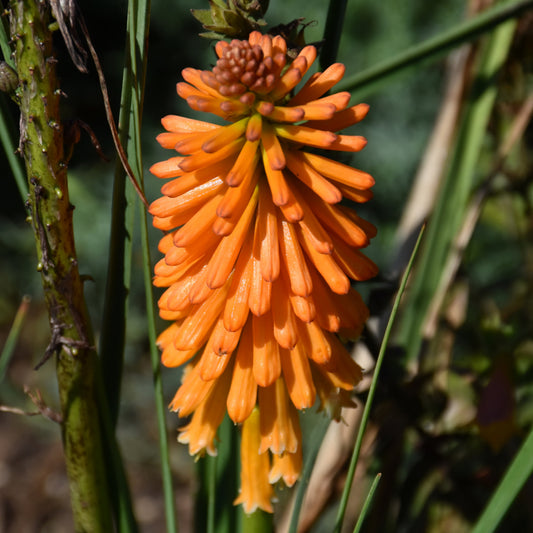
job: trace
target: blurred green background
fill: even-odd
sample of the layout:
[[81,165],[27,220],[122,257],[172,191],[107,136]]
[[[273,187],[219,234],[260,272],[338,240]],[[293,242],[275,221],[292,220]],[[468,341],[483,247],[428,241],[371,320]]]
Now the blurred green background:
[[[533,418],[533,316],[532,129],[530,125],[505,162],[505,170],[496,176],[431,338],[427,338],[415,373],[401,345],[394,342],[387,355],[374,410],[372,452],[363,462],[366,477],[381,471],[384,475],[365,532],[469,531],[519,445]],[[447,61],[443,59],[405,71],[364,95],[372,110],[356,131],[370,141],[364,151],[354,157],[353,164],[376,177],[375,197],[358,212],[377,226],[380,232],[366,252],[380,267],[381,275],[361,288],[375,316],[365,340],[371,345],[378,341],[382,318],[396,287],[400,268],[397,229],[445,96]],[[23,204],[5,158],[0,156],[3,190],[0,199],[0,347],[4,344],[23,296],[32,298],[0,395],[0,404],[34,411],[23,391],[24,386],[40,390],[48,406],[57,405],[53,360],[34,372],[50,337],[33,240]],[[58,429],[49,420],[0,412],[0,532],[70,531],[72,527]],[[143,532],[164,531],[152,384],[145,319],[140,246],[134,252],[119,436],[131,480],[136,511]],[[216,61],[210,42],[197,36],[200,26],[189,13],[189,8],[206,8],[206,2],[153,0],[143,125],[143,152],[146,194],[150,201],[158,196],[161,183],[146,171],[152,163],[170,156],[154,141],[165,114],[193,114],[177,96],[174,88],[184,67],[208,68]],[[430,3],[422,0],[369,2],[349,1],[337,60],[346,63],[347,75],[362,71],[463,21],[468,8],[464,0]],[[100,327],[108,255],[113,164],[101,161],[84,133],[68,168],[80,272],[91,277],[84,286],[96,336]],[[533,27],[531,14],[524,16],[499,83],[498,99],[485,138],[476,184],[492,171],[495,153],[524,99],[532,90]],[[125,36],[126,3],[95,0],[81,6],[105,72],[114,113],[118,116]],[[91,127],[108,157],[115,157],[94,68],[86,76],[76,71],[58,37],[57,48],[64,99],[64,120],[79,118]],[[179,420],[170,413],[168,417],[180,531],[191,531],[195,468],[184,447],[174,442]],[[307,43],[322,40],[328,3],[322,0],[290,1],[271,0],[266,19],[270,26],[305,17]],[[498,531],[533,531],[533,484],[529,481]],[[342,485],[342,469],[330,500],[311,531],[331,531],[331,505]],[[179,371],[163,370],[165,394],[169,401],[178,385]],[[17,107],[3,94],[2,103],[17,128]],[[153,258],[156,262],[158,233],[152,230]]]

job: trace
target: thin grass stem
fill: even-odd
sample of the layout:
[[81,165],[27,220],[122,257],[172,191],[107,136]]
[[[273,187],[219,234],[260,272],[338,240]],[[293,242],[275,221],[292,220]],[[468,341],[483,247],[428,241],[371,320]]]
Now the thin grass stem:
[[334,529],[334,533],[339,533],[341,529],[356,468],[361,448],[366,427],[368,423],[370,412],[377,387],[380,370],[382,365],[388,344],[389,339],[399,306],[403,294],[416,256],[424,233],[425,225],[420,232],[407,267],[403,275],[386,328],[374,370],[373,376],[360,424],[355,445],[351,459],[338,511]]

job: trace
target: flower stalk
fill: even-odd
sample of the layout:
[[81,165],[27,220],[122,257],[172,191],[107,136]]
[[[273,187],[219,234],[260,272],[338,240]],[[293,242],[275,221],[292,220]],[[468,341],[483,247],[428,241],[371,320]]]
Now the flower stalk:
[[59,112],[60,94],[52,45],[50,5],[46,2],[31,0],[12,0],[10,4],[10,17],[15,67],[20,81],[15,93],[21,112],[20,151],[25,163],[29,189],[27,205],[36,243],[38,259],[37,268],[40,272],[49,316],[51,340],[40,365],[52,356],[57,355],[57,371],[62,420],[61,428],[76,531],[106,532],[113,530],[104,472],[97,404],[95,397],[95,380],[97,376],[97,360],[88,316],[85,306],[82,281],[79,274],[73,235],[72,216],[73,208],[69,201],[64,133]]

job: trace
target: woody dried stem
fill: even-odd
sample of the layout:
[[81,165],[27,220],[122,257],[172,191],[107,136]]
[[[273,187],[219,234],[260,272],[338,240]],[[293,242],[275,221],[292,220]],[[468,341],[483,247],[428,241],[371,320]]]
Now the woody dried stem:
[[66,164],[64,158],[63,128],[59,113],[60,94],[56,72],[56,61],[53,55],[50,26],[51,18],[48,3],[31,0],[13,0],[10,4],[11,29],[15,66],[20,80],[16,93],[20,109],[20,150],[25,162],[29,191],[27,204],[35,237],[40,272],[49,316],[51,341],[44,355],[45,359],[57,355],[57,373],[62,419],[62,435],[76,531],[106,532],[112,530],[109,502],[105,480],[95,388],[97,376],[97,360],[77,264],[72,225],[72,207],[69,201]]

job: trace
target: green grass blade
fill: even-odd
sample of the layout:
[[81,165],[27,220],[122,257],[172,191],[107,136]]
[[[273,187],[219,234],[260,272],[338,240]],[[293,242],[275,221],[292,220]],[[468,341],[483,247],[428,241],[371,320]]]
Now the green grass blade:
[[371,86],[382,82],[391,76],[409,68],[427,61],[438,59],[459,45],[476,39],[480,36],[508,20],[519,17],[528,10],[533,9],[533,0],[523,0],[515,2],[505,2],[485,11],[473,18],[455,26],[449,30],[439,35],[409,49],[393,58],[384,61],[355,75],[345,78],[335,88],[340,91],[348,90],[354,92],[364,88],[366,94]]
[[497,87],[495,80],[507,57],[516,25],[516,21],[509,21],[499,27],[489,39],[477,71],[477,80],[474,84],[471,97],[462,121],[454,153],[428,226],[428,235],[416,267],[416,271],[400,324],[399,335],[400,342],[408,351],[408,357],[411,361],[417,356],[422,340],[422,327],[429,305],[438,286],[454,238],[462,223],[470,194],[476,182],[476,170],[487,128],[496,97]]
[[102,377],[98,377],[96,385],[97,401],[99,409],[101,427],[104,452],[104,460],[107,473],[107,477],[112,508],[118,533],[138,533],[138,526],[134,514],[128,481],[123,462],[116,438],[114,425],[111,419],[110,411],[107,408],[107,398],[103,386]]
[[177,527],[175,512],[173,484],[170,463],[167,431],[165,419],[166,409],[161,376],[158,350],[156,346],[156,334],[155,315],[152,282],[152,270],[149,246],[146,213],[142,209],[141,234],[143,253],[144,279],[145,287],[148,334],[150,345],[150,355],[152,370],[159,442],[159,449],[163,491],[165,507],[165,514],[167,529],[167,533],[176,533]]
[[336,61],[340,41],[342,34],[342,30],[347,4],[347,0],[330,0],[326,22],[324,33],[323,42],[319,58],[321,70],[324,70]]
[[371,486],[363,506],[357,522],[355,527],[352,533],[360,533],[365,517],[371,506],[375,492],[381,479],[382,475],[381,473],[378,473],[375,478]]
[[23,170],[21,160],[16,154],[16,147],[14,142],[15,134],[14,128],[10,127],[11,120],[10,119],[6,107],[6,102],[4,96],[0,94],[0,141],[3,147],[15,181],[23,202],[27,201],[28,187],[24,171]]
[[378,382],[379,375],[392,329],[402,296],[404,292],[414,261],[421,243],[425,227],[420,232],[407,267],[403,275],[391,312],[384,335],[374,370],[372,381],[369,390],[361,421],[348,472],[336,519],[334,533],[340,533],[354,476],[363,440],[364,433],[368,422],[373,401]]
[[9,39],[4,25],[4,21],[6,21],[6,17],[2,17],[0,24],[0,47],[2,51],[3,56],[6,63],[14,69],[15,65],[12,56],[11,48],[9,44]]
[[533,474],[533,427],[529,434],[509,467],[495,492],[494,492],[483,513],[472,530],[472,533],[492,533],[501,521],[513,501],[527,480]]
[[8,366],[19,338],[24,320],[28,311],[31,299],[28,295],[24,295],[15,316],[13,323],[1,352],[0,357],[0,384],[3,380]]
[[289,529],[289,533],[296,533],[298,530],[298,523],[302,505],[305,494],[314,465],[322,442],[331,420],[325,416],[320,416],[309,438],[309,444],[304,450],[304,464],[300,479],[297,486],[294,506],[292,511]]
[[[145,210],[141,208],[141,239],[143,254],[143,262],[144,284],[146,299],[146,315],[150,348],[150,355],[154,388],[154,397],[156,409],[161,467],[161,471],[167,533],[176,533],[178,530],[175,511],[174,495],[165,416],[166,410],[159,360],[159,354],[156,344],[157,335],[156,330],[156,317],[152,281],[152,268],[149,243],[147,218]],[[146,46],[148,35],[151,2],[147,0],[141,0],[138,4],[133,26],[137,29],[130,33],[130,50],[141,50],[140,56],[131,60],[136,81],[136,89],[132,103],[132,110],[136,133],[133,138],[135,142],[136,164],[134,168],[143,187],[141,140],[140,132],[147,57]]]
[[242,506],[234,506],[233,501],[238,492],[239,463],[240,449],[239,429],[226,415],[217,432],[217,455],[200,458],[197,463],[198,489],[195,501],[195,531],[211,533],[238,533],[240,517]]
[[[102,415],[109,448],[109,480],[114,489],[114,508],[120,532],[136,532],[138,528],[134,518],[129,490],[123,465],[114,436],[114,429],[117,422],[124,351],[127,308],[127,297],[130,285],[132,242],[136,196],[132,186],[127,181],[122,165],[117,162],[113,196],[112,235],[100,349],[102,366],[102,402],[110,406],[102,405]],[[142,176],[142,162],[140,148],[140,135],[146,59],[146,40],[149,18],[149,2],[137,2],[130,0],[128,14],[128,27],[119,126],[121,141],[129,158],[130,165],[137,176]],[[146,222],[141,226],[147,248],[147,231]],[[155,339],[155,329],[154,324],[151,336]],[[145,261],[150,264],[149,254]]]

